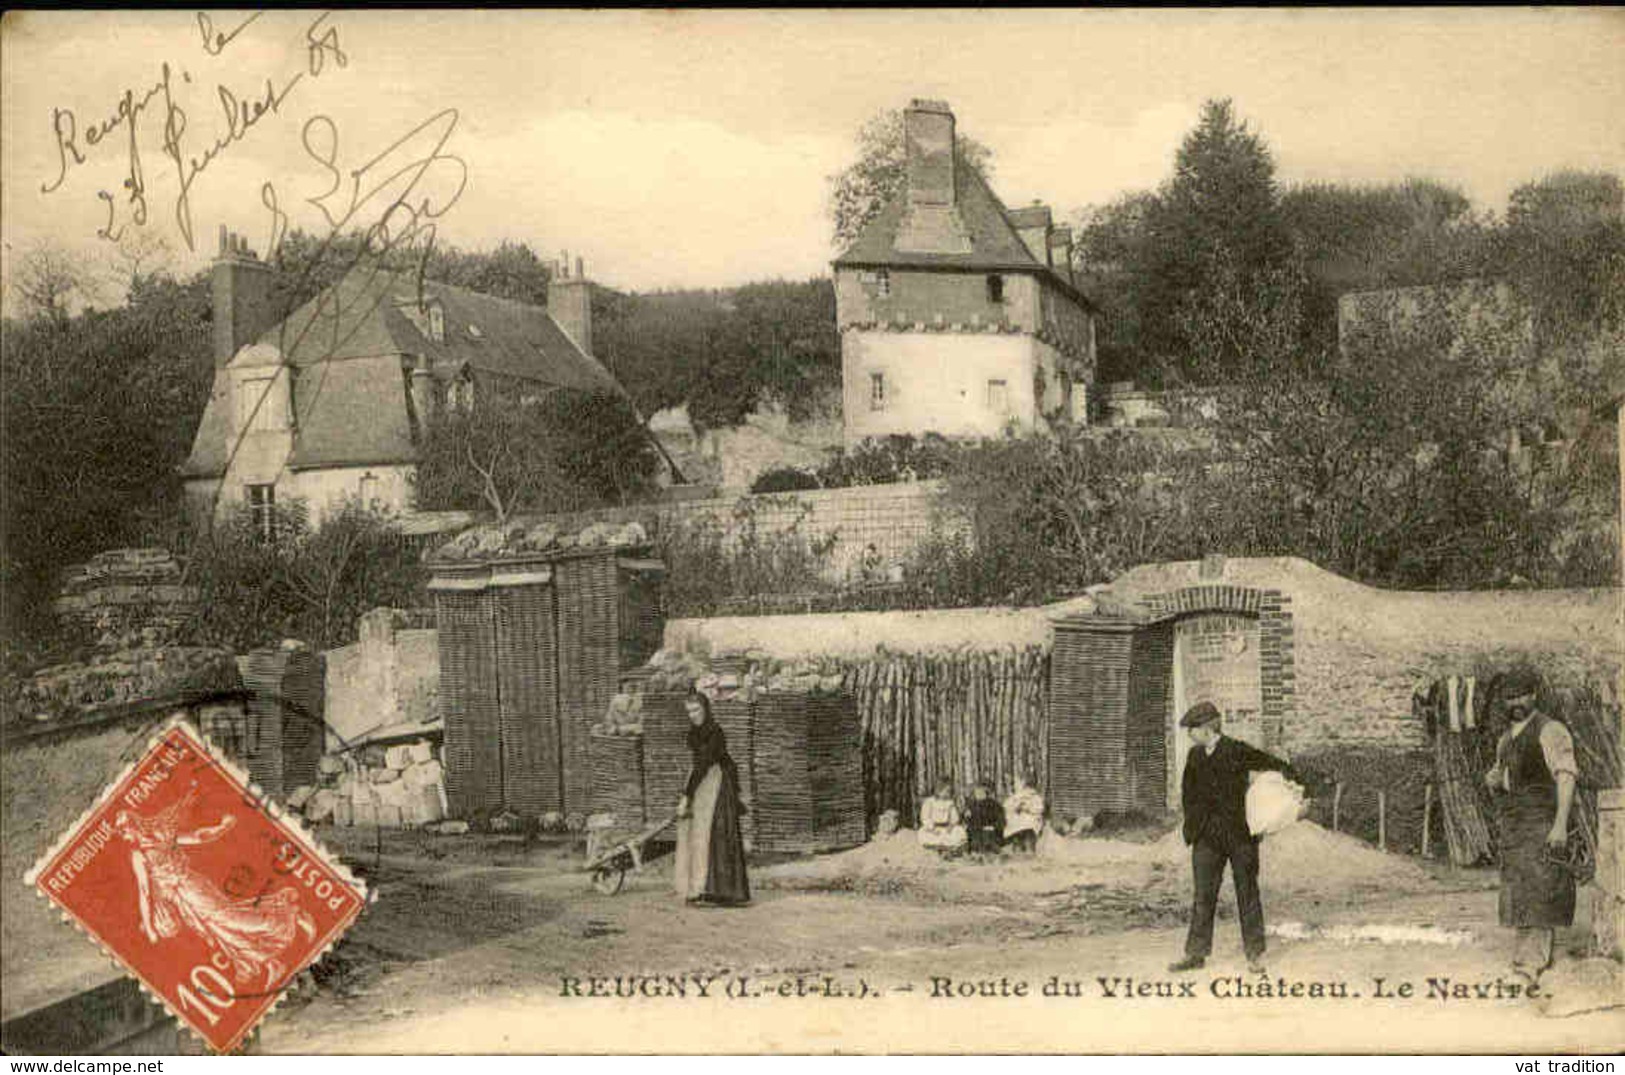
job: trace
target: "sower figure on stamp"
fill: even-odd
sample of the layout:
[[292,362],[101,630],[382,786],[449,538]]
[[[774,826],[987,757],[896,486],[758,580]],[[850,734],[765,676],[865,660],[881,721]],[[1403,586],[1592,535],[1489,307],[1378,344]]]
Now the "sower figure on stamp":
[[1262,960],[1266,945],[1262,906],[1258,885],[1259,863],[1258,839],[1250,833],[1245,815],[1249,773],[1264,770],[1278,771],[1295,780],[1296,775],[1286,762],[1238,740],[1223,736],[1219,710],[1205,701],[1190,708],[1180,721],[1189,731],[1194,744],[1187,757],[1182,780],[1183,837],[1192,849],[1194,899],[1184,958],[1169,966],[1175,972],[1200,968],[1211,951],[1217,901],[1226,862],[1230,867],[1249,972],[1264,973]]
[[1533,984],[1552,962],[1555,928],[1572,926],[1576,902],[1576,882],[1566,863],[1568,826],[1575,793],[1577,769],[1572,738],[1566,726],[1541,712],[1538,703],[1542,682],[1537,672],[1515,669],[1497,687],[1496,707],[1503,710],[1509,725],[1497,742],[1496,763],[1484,779],[1497,798],[1501,861],[1500,924],[1517,930],[1512,970]]

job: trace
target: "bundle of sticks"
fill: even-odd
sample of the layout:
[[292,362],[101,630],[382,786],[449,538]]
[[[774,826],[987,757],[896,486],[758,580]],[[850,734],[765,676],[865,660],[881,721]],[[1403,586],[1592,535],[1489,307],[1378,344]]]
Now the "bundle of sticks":
[[939,777],[952,781],[956,797],[967,796],[972,784],[984,780],[1001,796],[1012,790],[1019,779],[1030,774],[1042,790],[1047,777],[1048,685],[1048,652],[1041,647],[995,651],[953,651],[934,654],[877,654],[874,658],[847,666],[845,686],[856,698],[863,731],[866,807],[872,824],[881,812],[895,809],[907,825],[916,817],[917,802],[930,794]]

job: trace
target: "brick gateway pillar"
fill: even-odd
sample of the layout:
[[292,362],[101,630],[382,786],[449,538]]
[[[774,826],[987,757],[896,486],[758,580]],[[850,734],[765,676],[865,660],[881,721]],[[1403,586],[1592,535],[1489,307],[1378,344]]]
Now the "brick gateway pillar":
[[1175,624],[1185,618],[1218,615],[1246,617],[1257,622],[1259,713],[1254,739],[1265,749],[1280,751],[1294,706],[1295,682],[1290,598],[1278,591],[1221,585],[1199,585],[1147,596],[1116,614],[1071,616],[1056,621],[1050,685],[1049,796],[1056,817],[1078,817],[1106,811],[1158,812],[1178,806],[1174,774],[1178,768],[1174,680]]

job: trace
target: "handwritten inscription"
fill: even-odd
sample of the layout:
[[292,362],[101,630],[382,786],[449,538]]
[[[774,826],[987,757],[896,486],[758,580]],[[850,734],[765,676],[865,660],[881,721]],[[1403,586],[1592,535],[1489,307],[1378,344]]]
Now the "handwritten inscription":
[[[143,120],[150,108],[160,123],[162,156],[172,165],[178,185],[173,218],[189,250],[196,249],[191,197],[196,183],[222,154],[248,136],[269,117],[279,115],[291,95],[308,79],[317,78],[330,69],[348,67],[349,59],[329,13],[320,14],[304,28],[305,67],[281,78],[270,75],[248,92],[217,82],[213,93],[221,113],[211,139],[199,138],[183,99],[193,79],[189,69],[163,61],[157,78],[147,86],[127,88],[109,114],[85,126],[73,109],[58,107],[52,109],[51,126],[58,160],[56,176],[40,184],[42,194],[56,193],[69,178],[117,134],[121,134],[126,166],[120,192],[98,189],[96,197],[105,204],[106,219],[95,234],[101,239],[117,242],[129,226],[145,227],[150,219],[148,175],[141,151]],[[198,13],[198,26],[205,53],[217,57],[260,16],[255,14],[227,32],[218,31],[207,13]]]

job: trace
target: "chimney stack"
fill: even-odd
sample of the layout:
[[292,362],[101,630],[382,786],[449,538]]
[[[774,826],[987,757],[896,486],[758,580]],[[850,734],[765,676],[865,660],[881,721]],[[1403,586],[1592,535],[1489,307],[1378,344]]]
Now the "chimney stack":
[[904,113],[906,205],[894,244],[897,250],[939,254],[967,254],[973,249],[969,234],[956,206],[956,183],[955,118],[945,101],[914,99]]
[[953,205],[955,198],[955,118],[945,101],[914,99],[904,114],[906,167],[910,205]]
[[569,274],[568,251],[561,251],[562,257],[558,265],[558,271],[549,282],[547,305],[549,315],[583,352],[592,355],[592,329],[590,284],[586,277],[583,257],[576,257],[574,276]]
[[217,256],[211,268],[213,363],[215,369],[225,367],[241,347],[255,341],[278,321],[273,295],[274,271],[249,249],[246,239],[229,231],[221,224]]
[[1009,217],[1023,243],[1035,260],[1047,267],[1054,267],[1051,254],[1051,242],[1053,218],[1050,209],[1037,199],[1030,206],[1010,212]]
[[1070,284],[1076,285],[1072,264],[1072,232],[1070,226],[1061,226],[1053,229],[1050,234],[1049,243],[1051,254],[1050,263],[1053,270]]

